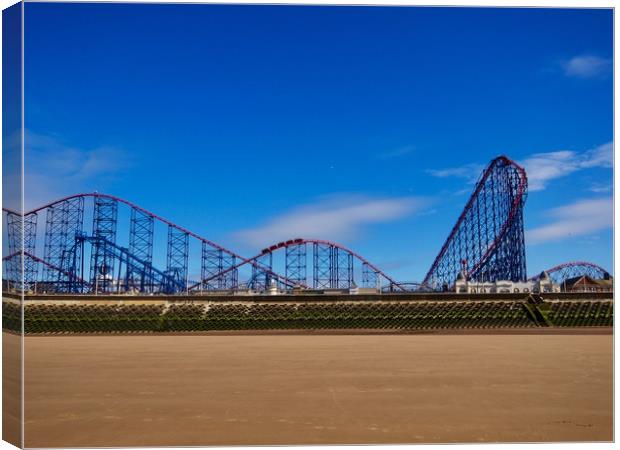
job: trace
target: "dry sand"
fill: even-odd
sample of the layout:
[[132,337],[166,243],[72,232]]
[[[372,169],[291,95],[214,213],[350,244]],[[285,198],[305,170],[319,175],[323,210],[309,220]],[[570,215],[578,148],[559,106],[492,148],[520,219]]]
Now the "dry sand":
[[21,446],[21,429],[20,425],[22,417],[20,396],[22,379],[21,372],[21,349],[19,336],[3,332],[2,340],[2,439],[17,446]]
[[593,335],[368,335],[150,336],[89,336],[29,337],[25,339],[26,372],[25,389],[26,447],[85,446],[373,443],[412,443],[526,441],[612,441],[612,335]]

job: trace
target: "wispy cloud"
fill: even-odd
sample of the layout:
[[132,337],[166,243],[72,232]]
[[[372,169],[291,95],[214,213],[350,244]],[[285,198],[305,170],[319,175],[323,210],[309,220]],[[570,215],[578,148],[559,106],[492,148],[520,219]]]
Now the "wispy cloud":
[[116,147],[106,146],[99,146],[85,149],[67,145],[60,139],[54,136],[38,134],[28,130],[25,134],[25,188],[26,208],[37,206],[41,203],[63,195],[74,193],[84,190],[94,190],[102,188],[102,183],[106,183],[131,165],[131,160],[127,154]]
[[581,200],[575,203],[555,208],[549,211],[548,215],[553,221],[546,225],[531,229],[526,232],[526,243],[533,245],[549,242],[555,242],[582,236],[586,236],[598,231],[613,227],[613,199],[611,197],[602,199],[593,199]]
[[577,242],[580,244],[585,245],[590,245],[600,242],[601,238],[600,235],[587,235],[589,236],[584,236],[580,238]]
[[413,152],[415,148],[411,145],[387,151],[376,156],[380,159],[391,159],[401,157],[409,154]]
[[382,223],[396,220],[419,211],[430,203],[427,199],[415,197],[389,198],[372,198],[355,195],[335,195],[323,198],[314,203],[303,205],[291,211],[275,217],[263,225],[255,228],[238,231],[235,235],[236,239],[255,247],[260,247],[284,240],[298,237],[327,239],[338,241],[350,241],[359,236],[365,226],[376,223]]
[[612,184],[593,183],[590,187],[589,189],[591,192],[598,193],[605,193],[610,192],[614,189],[613,188]]
[[581,55],[573,57],[569,60],[562,63],[566,75],[570,77],[583,78],[596,78],[608,75],[611,71],[612,64],[610,59],[600,57],[591,55]]
[[535,154],[521,162],[525,169],[528,177],[528,183],[530,191],[544,190],[549,181],[569,175],[580,170],[598,167],[609,168],[613,168],[613,143],[609,142],[584,152],[578,152],[566,150]]
[[115,172],[127,165],[127,156],[118,149],[107,146],[102,146],[91,149],[80,149],[66,145],[55,137],[38,134],[28,131],[25,136],[25,149],[27,160],[31,162],[30,167],[33,172],[40,171],[52,171],[61,176],[67,176],[77,179],[85,179],[104,174]]
[[[565,150],[543,153],[537,153],[519,162],[525,168],[528,179],[529,191],[543,190],[551,180],[567,176],[581,170],[593,168],[613,168],[613,143],[609,142],[592,149],[582,152]],[[463,166],[444,169],[431,169],[426,171],[433,176],[442,178],[451,177],[465,178],[469,183],[473,183],[477,180],[484,168],[482,164],[468,164]]]
[[455,177],[467,179],[466,180],[471,183],[475,183],[483,170],[485,166],[481,164],[474,163],[470,163],[459,167],[455,167],[442,169],[428,169],[426,172],[435,177],[442,178]]
[[460,196],[473,193],[472,192],[472,188],[471,187],[467,187],[467,188],[460,189],[452,193],[451,195],[456,196]]

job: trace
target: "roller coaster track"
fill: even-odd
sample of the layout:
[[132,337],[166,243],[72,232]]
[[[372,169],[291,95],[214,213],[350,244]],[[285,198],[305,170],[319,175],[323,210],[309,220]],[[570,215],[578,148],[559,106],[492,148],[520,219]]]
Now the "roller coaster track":
[[[526,280],[523,210],[527,194],[527,177],[523,168],[504,155],[491,161],[478,180],[472,193],[422,283],[399,282],[350,248],[328,240],[303,238],[282,241],[264,249],[257,255],[247,258],[120,197],[97,193],[83,193],[64,197],[21,214],[6,208],[9,257],[4,257],[6,279],[10,281],[23,280],[23,291],[37,283],[48,288],[58,287],[56,292],[85,293],[100,289],[104,292],[186,293],[192,291],[249,289],[262,292],[274,286],[278,289],[350,289],[358,287],[405,291],[451,289],[459,273],[463,271],[468,279],[477,281]],[[554,267],[546,272],[557,278],[580,273],[605,276],[607,271],[592,263],[573,262]],[[120,205],[129,210],[128,247],[124,247],[116,240]],[[83,233],[85,201],[92,199],[92,236]],[[167,228],[166,251],[154,241],[155,229]],[[154,246],[165,256],[165,268],[156,269],[153,263]],[[45,211],[44,236],[37,255],[37,241],[41,241],[36,218]],[[251,270],[251,276],[244,282],[239,281],[240,268]],[[200,244],[200,257],[190,250],[190,244]],[[190,268],[201,272],[191,281]],[[16,258],[22,248],[24,258]]]
[[[277,279],[282,281],[284,285],[292,286],[293,284],[278,274],[265,267],[262,267],[254,261],[246,259],[235,253],[193,232],[170,221],[139,206],[134,203],[119,197],[95,192],[96,193],[83,193],[71,195],[40,206],[24,213],[24,218],[74,199],[81,199],[90,197],[97,198],[104,198],[127,205],[129,207],[168,226],[177,230],[182,233],[192,237],[205,244],[226,254],[243,261],[243,264],[249,264],[253,266],[257,266]],[[20,215],[17,212],[3,207],[3,211],[11,214]],[[48,267],[56,267],[48,262]]]
[[[47,210],[45,246],[46,252],[55,257],[53,262],[33,255],[37,233],[35,220],[33,229],[29,232],[18,227],[8,238],[14,248],[18,248],[18,233],[31,233],[32,252],[24,252],[33,256],[34,261],[42,263],[48,273],[47,278],[50,283],[57,281],[59,274],[64,276],[64,282],[79,280],[82,288],[95,286],[94,280],[99,277],[98,270],[112,266],[114,262],[110,258],[118,258],[122,250],[115,245],[117,212],[117,204],[124,204],[132,210],[132,221],[136,212],[149,222],[156,221],[176,231],[177,237],[168,236],[168,254],[174,239],[193,238],[203,244],[203,275],[205,246],[211,252],[219,252],[220,270],[213,271],[199,281],[187,285],[186,291],[202,289],[213,281],[224,280],[230,273],[235,273],[234,277],[218,287],[226,289],[237,288],[236,280],[238,268],[249,265],[253,272],[250,287],[256,289],[266,289],[270,279],[274,280],[279,286],[288,289],[295,287],[306,289],[311,288],[298,272],[293,280],[273,270],[271,258],[268,264],[263,264],[266,254],[270,256],[276,250],[283,249],[287,253],[286,268],[290,269],[288,248],[312,245],[316,259],[320,251],[327,256],[320,265],[317,261],[314,266],[314,288],[348,288],[356,285],[353,276],[353,258],[362,265],[364,275],[375,280],[386,280],[392,289],[402,289],[395,280],[357,253],[341,245],[329,241],[314,239],[297,239],[279,243],[268,248],[252,258],[246,258],[210,240],[120,197],[99,193],[81,193],[62,198],[25,212],[23,218],[36,218],[37,214]],[[78,267],[68,268],[66,254],[69,248],[76,248],[71,233],[80,234],[83,226],[83,200],[92,197],[95,202],[93,232],[97,235],[96,227],[102,228],[99,234],[106,239],[86,239],[93,244],[93,254],[97,254],[99,247],[105,247],[101,242],[108,242],[108,250],[116,249],[114,254],[102,255],[92,263],[98,268],[91,277],[90,284],[74,273]],[[147,268],[152,254],[153,234],[152,225],[145,242],[147,262],[142,268]],[[188,247],[186,243],[180,257],[185,259],[185,266],[181,268],[187,278]],[[3,207],[9,217],[19,217],[20,213]],[[104,200],[109,202],[98,210],[96,204]],[[222,255],[227,255],[230,263],[225,267]],[[59,218],[53,214],[56,208],[59,212]],[[13,254],[3,259],[8,260],[14,258]],[[131,238],[137,232],[131,228]],[[53,243],[60,240],[60,244]]]
[[[332,258],[340,252],[343,252],[348,259],[350,256],[361,262],[363,271],[371,271],[374,277],[387,280],[391,289],[406,290],[403,286],[376,266],[354,251],[340,244],[331,241],[316,239],[310,239],[298,238],[277,243],[262,250],[261,253],[255,256],[226,269],[220,273],[202,280],[202,283],[207,283],[218,276],[223,275],[233,270],[237,269],[251,261],[257,261],[271,255],[278,250],[286,250],[292,248],[304,246],[309,244],[313,246],[314,257],[313,260],[317,258],[316,252],[323,249],[331,253]],[[340,280],[337,268],[331,270],[329,276],[330,284],[334,284],[334,279],[336,286],[329,287],[338,287],[339,282],[345,282],[345,280]],[[354,282],[352,278],[346,278],[346,287],[350,287]],[[200,282],[197,282],[188,289],[193,290],[199,288]],[[350,264],[347,260],[346,267],[348,273]],[[314,288],[320,288],[315,281]],[[315,275],[318,271],[315,265]],[[297,286],[301,286],[300,282]]]
[[610,276],[610,273],[599,265],[590,262],[582,261],[572,261],[560,264],[546,270],[537,275],[530,277],[527,281],[532,281],[540,279],[543,274],[549,275],[554,282],[560,285],[567,279],[576,277],[586,275],[594,279],[602,279]]

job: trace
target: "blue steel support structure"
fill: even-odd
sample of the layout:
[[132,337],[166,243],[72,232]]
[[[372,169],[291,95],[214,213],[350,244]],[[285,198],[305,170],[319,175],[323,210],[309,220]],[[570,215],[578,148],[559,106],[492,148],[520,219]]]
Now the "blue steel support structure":
[[166,273],[177,281],[176,285],[183,286],[182,291],[187,290],[188,274],[189,237],[187,232],[180,230],[172,226],[168,226],[167,256]]
[[51,265],[43,267],[43,280],[49,288],[55,285],[54,291],[61,292],[70,292],[72,280],[64,274],[54,269],[51,266],[65,269],[68,265],[69,251],[74,247],[76,235],[82,231],[83,223],[84,199],[80,197],[65,200],[48,208],[46,219],[44,249],[44,260]]
[[22,289],[21,281],[22,277],[22,258],[21,254],[22,248],[22,219],[20,215],[11,213],[8,213],[6,217],[7,221],[7,238],[8,254],[10,255],[19,254],[19,256],[6,260],[4,265],[5,275],[10,288],[20,290]]
[[314,289],[347,289],[354,286],[353,259],[353,254],[349,251],[329,243],[314,242],[313,245],[313,285]]
[[337,289],[347,289],[355,286],[354,279],[353,255],[349,252],[343,250],[343,249],[335,247],[332,251],[333,258],[331,264],[330,270],[332,275],[331,287]]
[[[38,217],[37,213],[32,213],[24,216],[24,252],[30,255],[36,255],[36,241],[37,221]],[[29,256],[25,256],[23,270],[24,268],[24,290],[34,290],[37,281],[39,265],[37,261]]]
[[523,221],[523,211],[527,195],[527,177],[523,168],[504,156],[500,156],[492,161],[481,176],[469,200],[423,281],[424,289],[441,290],[451,289],[460,271],[469,279],[479,281],[495,281],[499,280],[522,281],[526,279],[526,266]]
[[285,277],[299,285],[305,284],[307,281],[307,243],[305,242],[291,244],[285,248]]
[[208,243],[203,241],[201,252],[201,280],[210,280],[207,282],[202,282],[202,289],[207,290],[224,290],[235,289],[238,285],[238,271],[235,267],[237,263],[235,256],[226,253],[221,249],[215,248]]
[[93,237],[100,238],[104,240],[95,240],[92,244],[91,254],[90,275],[91,284],[96,292],[112,292],[113,288],[114,266],[115,260],[106,250],[108,243],[115,244],[116,240],[118,208],[118,202],[114,199],[102,196],[94,196],[94,202],[93,225]]
[[368,263],[364,262],[362,265],[362,286],[366,288],[373,288],[380,289],[380,277],[374,269],[370,267]]
[[[118,275],[117,280],[122,279],[122,274],[137,273],[144,274],[145,280],[145,284],[156,287],[154,291],[169,294],[184,291],[185,285],[181,283],[177,277],[171,275],[171,273],[164,272],[153,267],[151,263],[138,258],[126,249],[112,242],[101,236],[89,236],[81,235],[76,238],[78,246],[83,242],[87,242],[91,244],[93,248],[98,248],[102,258],[107,261],[113,261],[116,263]],[[115,285],[111,291],[119,293],[124,292],[124,284],[119,282]]]
[[157,288],[147,281],[153,278],[148,272],[149,268],[152,264],[153,252],[154,217],[134,207],[131,210],[130,226],[129,245],[129,253],[145,263],[144,270],[140,271],[136,271],[134,266],[129,266],[125,279],[125,290],[136,290],[140,292],[152,292]]
[[[271,280],[270,274],[266,271],[257,266],[253,266],[251,279],[249,285],[250,288],[256,291],[263,291],[269,287]],[[273,255],[271,251],[264,251],[256,260],[257,263],[271,271],[273,266]]]
[[333,280],[332,267],[334,248],[332,245],[326,243],[314,242],[313,245],[313,289],[330,289],[333,285]]

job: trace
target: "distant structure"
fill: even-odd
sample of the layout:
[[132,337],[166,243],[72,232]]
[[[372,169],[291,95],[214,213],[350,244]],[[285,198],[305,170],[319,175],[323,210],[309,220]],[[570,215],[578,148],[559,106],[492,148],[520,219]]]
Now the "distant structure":
[[555,266],[528,280],[534,283],[544,272],[558,286],[562,292],[604,292],[613,291],[613,278],[608,271],[597,265],[589,262],[581,261],[572,261]]
[[464,272],[462,270],[459,274],[455,283],[455,289],[456,293],[492,293],[496,294],[507,293],[540,293],[561,292],[560,286],[554,283],[547,272],[542,272],[535,280],[521,281],[500,280],[492,281],[483,282],[485,281],[468,280]]
[[561,290],[564,292],[608,292],[613,291],[613,277],[607,275],[607,278],[599,279],[594,279],[587,275],[583,275],[564,280],[561,286]]
[[524,282],[515,282],[507,280],[500,280],[493,282],[481,282],[473,280],[468,280],[464,272],[460,272],[455,283],[455,293],[534,293],[577,292],[581,293],[594,292],[613,292],[613,277],[605,272],[602,278],[593,278],[586,274],[565,279],[557,284],[546,270],[539,275]]

